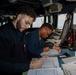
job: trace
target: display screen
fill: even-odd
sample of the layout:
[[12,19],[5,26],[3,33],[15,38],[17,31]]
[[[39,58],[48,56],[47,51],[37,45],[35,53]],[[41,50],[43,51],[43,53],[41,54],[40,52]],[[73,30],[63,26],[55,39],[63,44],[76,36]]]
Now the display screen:
[[58,17],[57,28],[58,29],[63,29],[64,23],[66,19],[66,15],[68,14],[59,14]]

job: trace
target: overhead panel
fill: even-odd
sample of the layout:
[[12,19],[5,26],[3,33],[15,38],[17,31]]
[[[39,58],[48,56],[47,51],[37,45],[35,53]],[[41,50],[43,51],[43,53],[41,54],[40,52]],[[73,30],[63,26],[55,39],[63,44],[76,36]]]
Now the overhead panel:
[[58,3],[58,0],[42,0],[43,7],[46,8],[47,14],[49,13],[60,12],[62,8],[62,4]]

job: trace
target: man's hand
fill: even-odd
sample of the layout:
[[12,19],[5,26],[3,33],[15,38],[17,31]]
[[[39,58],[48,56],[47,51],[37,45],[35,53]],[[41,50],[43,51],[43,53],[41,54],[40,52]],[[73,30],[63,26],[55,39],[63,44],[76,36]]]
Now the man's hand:
[[53,48],[54,49],[58,50],[59,53],[61,51],[61,48],[58,46],[54,45]]
[[43,55],[42,58],[49,58],[49,56],[47,55]]
[[43,67],[42,66],[42,62],[39,58],[38,60],[35,60],[31,61],[30,66],[30,68],[35,69]]
[[44,47],[43,50],[43,52],[46,52],[50,50],[50,48],[48,47]]

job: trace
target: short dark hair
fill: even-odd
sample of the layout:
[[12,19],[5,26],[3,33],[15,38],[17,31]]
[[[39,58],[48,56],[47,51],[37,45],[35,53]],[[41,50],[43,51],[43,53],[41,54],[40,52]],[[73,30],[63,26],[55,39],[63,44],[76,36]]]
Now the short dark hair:
[[32,8],[27,6],[23,6],[19,8],[16,14],[16,18],[18,15],[19,14],[23,14],[28,15],[32,17],[33,17],[33,18],[35,22],[36,16],[36,14]]
[[43,23],[41,27],[42,28],[43,27],[47,27],[53,31],[53,26],[51,24],[47,23]]

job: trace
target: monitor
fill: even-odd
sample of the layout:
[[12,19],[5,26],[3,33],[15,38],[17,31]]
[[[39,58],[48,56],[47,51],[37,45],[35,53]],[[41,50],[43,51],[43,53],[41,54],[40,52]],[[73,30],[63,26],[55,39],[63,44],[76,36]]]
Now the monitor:
[[44,17],[37,17],[35,21],[34,23],[33,21],[32,28],[37,28],[41,27],[41,26],[44,22]]
[[63,29],[63,26],[66,19],[66,15],[68,14],[64,13],[66,14],[59,14],[58,17],[57,25],[57,29]]
[[73,16],[73,25],[76,25],[76,13],[74,13]]

